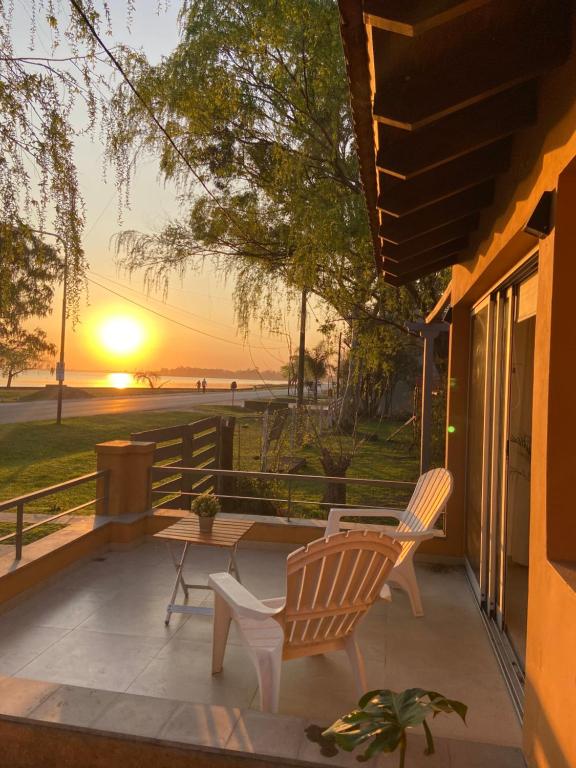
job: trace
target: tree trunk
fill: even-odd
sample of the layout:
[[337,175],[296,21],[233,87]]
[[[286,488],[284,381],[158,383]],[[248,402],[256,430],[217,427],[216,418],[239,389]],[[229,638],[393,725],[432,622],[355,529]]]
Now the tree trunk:
[[361,391],[361,385],[360,362],[358,359],[358,343],[356,331],[352,326],[353,331],[349,355],[347,380],[344,385],[343,399],[339,425],[343,432],[351,432],[354,428],[359,411]]
[[7,389],[11,388],[12,381],[14,376],[14,371],[10,370],[7,375],[7,379],[6,386]]
[[[321,463],[326,476],[331,477],[345,477],[351,462],[352,457],[348,455],[339,455],[335,456],[331,454],[326,450],[322,450]],[[325,503],[339,505],[346,503],[346,484],[332,483],[327,482],[325,486],[325,490],[322,500]]]

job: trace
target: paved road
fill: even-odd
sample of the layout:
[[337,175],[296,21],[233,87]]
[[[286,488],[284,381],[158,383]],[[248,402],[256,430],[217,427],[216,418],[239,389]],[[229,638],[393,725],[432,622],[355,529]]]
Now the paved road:
[[[179,410],[193,410],[195,406],[202,404],[231,404],[231,391],[206,393],[166,394],[100,398],[93,398],[78,400],[63,400],[63,418],[142,411]],[[55,419],[56,401],[51,401],[42,401],[7,403],[0,403],[0,424],[49,420]],[[235,394],[235,404],[239,404],[245,400],[252,400],[270,397],[270,392],[266,390],[239,392]],[[286,389],[273,389],[274,397],[286,396]]]

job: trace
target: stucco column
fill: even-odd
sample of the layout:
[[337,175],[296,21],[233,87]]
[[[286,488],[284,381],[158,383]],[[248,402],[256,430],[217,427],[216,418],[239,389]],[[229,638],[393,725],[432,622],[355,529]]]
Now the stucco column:
[[[139,442],[123,440],[116,440],[97,444],[95,448],[97,456],[97,471],[108,470],[108,504],[104,501],[97,502],[96,514],[114,516],[128,514],[138,514],[148,511],[151,507],[150,470],[152,466],[155,446],[154,442]],[[104,478],[97,481],[97,497],[104,497],[106,487]]]

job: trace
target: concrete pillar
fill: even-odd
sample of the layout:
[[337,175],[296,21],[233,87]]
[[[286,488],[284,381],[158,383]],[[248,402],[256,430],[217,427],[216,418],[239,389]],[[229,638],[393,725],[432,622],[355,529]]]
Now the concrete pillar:
[[[108,470],[108,503],[103,499],[96,504],[96,514],[115,516],[127,514],[139,514],[147,511],[152,507],[151,494],[150,471],[153,464],[155,443],[123,440],[114,440],[95,445],[97,457],[97,471]],[[105,478],[97,480],[97,498],[105,495],[106,485]]]

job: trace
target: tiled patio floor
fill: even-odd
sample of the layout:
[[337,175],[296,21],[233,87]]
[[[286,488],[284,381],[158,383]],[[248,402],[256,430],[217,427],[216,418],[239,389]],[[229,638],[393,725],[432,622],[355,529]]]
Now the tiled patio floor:
[[[115,692],[120,691],[173,701],[194,702],[258,709],[257,679],[246,653],[233,632],[222,675],[213,677],[210,672],[211,640],[211,617],[174,615],[169,629],[164,626],[165,608],[175,574],[164,543],[150,540],[133,550],[109,552],[86,562],[0,616],[0,674]],[[512,746],[520,745],[520,727],[463,572],[461,568],[421,565],[418,570],[427,615],[420,619],[413,618],[404,594],[395,591],[393,604],[377,603],[360,629],[360,640],[366,659],[368,680],[372,688],[389,687],[396,690],[414,686],[434,689],[470,705],[467,727],[455,717],[438,718],[433,725],[435,735]],[[328,723],[355,705],[351,674],[344,653],[286,662],[283,667],[280,713]],[[239,551],[238,561],[245,585],[260,597],[283,595],[285,552],[249,548]],[[208,573],[223,570],[224,558],[219,551],[200,549],[190,557],[187,581],[199,581]],[[211,594],[199,591],[193,599],[200,603],[210,601]]]

